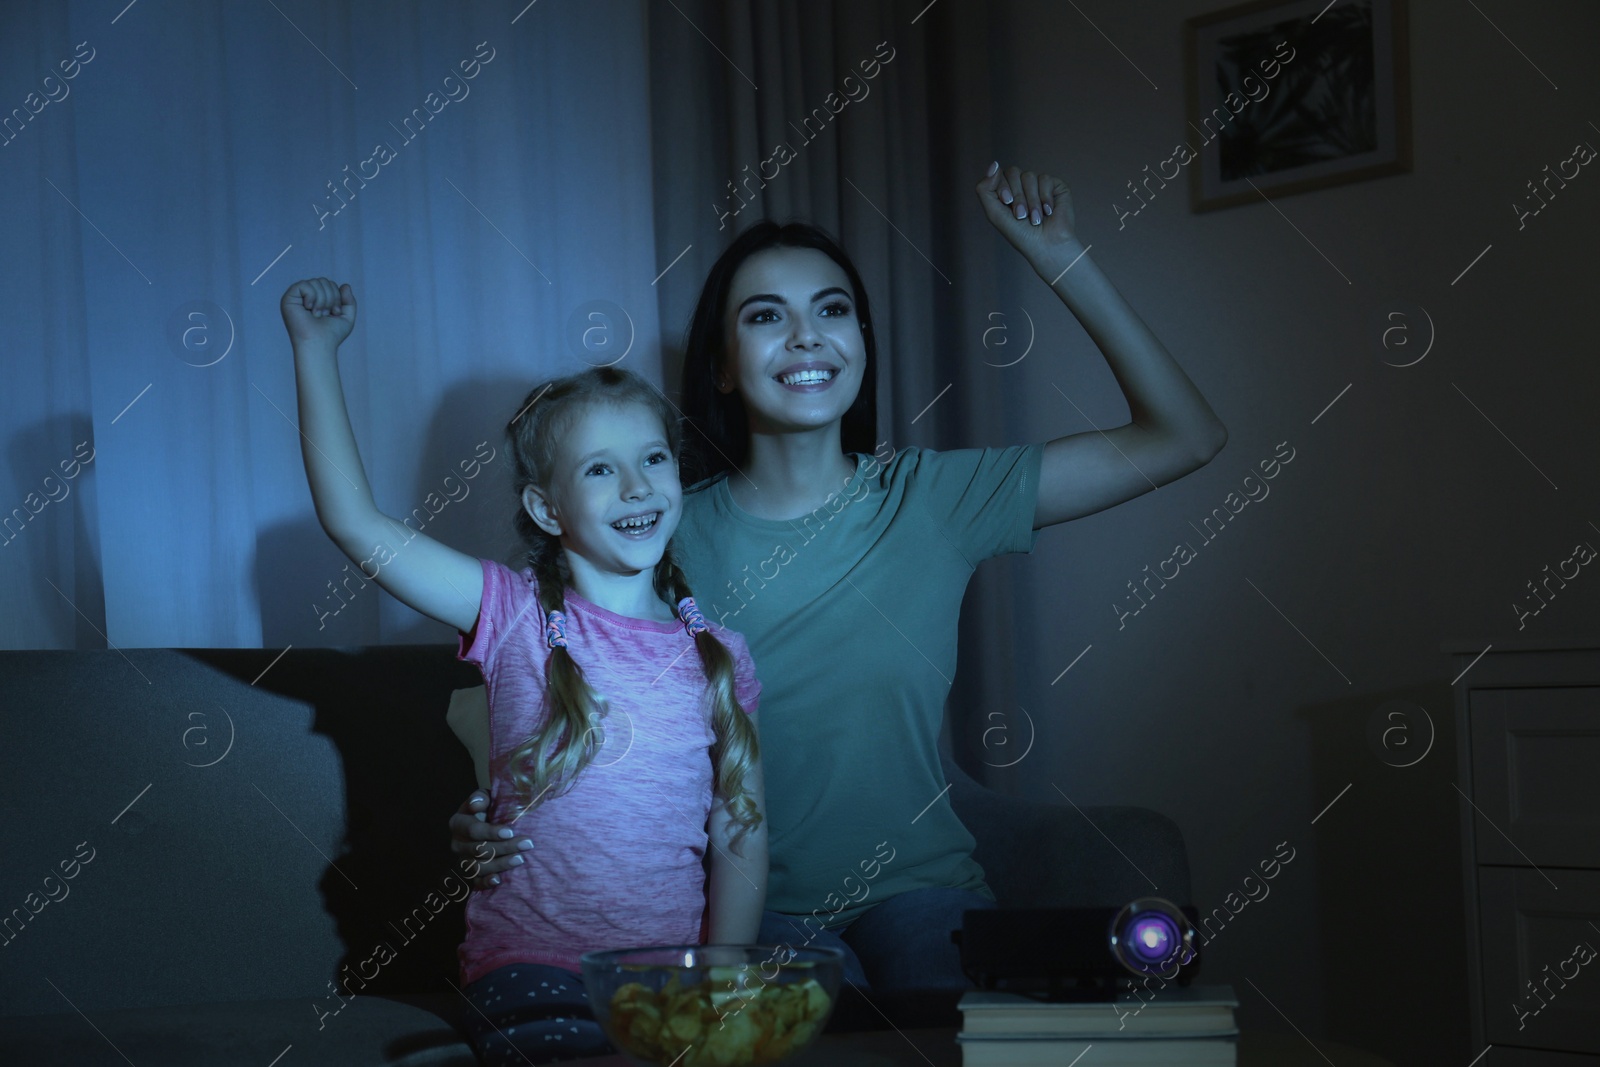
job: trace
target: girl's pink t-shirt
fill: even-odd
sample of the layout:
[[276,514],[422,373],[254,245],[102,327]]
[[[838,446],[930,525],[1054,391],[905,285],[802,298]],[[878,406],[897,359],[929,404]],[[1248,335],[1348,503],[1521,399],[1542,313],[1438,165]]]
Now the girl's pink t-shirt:
[[[633,619],[600,608],[568,589],[565,594],[567,648],[593,688],[609,701],[609,710],[595,734],[599,750],[568,791],[529,808],[514,796],[508,757],[544,720],[548,647],[532,569],[517,573],[492,560],[481,560],[484,591],[474,632],[459,637],[458,658],[478,665],[487,683],[492,794],[489,821],[506,824],[535,843],[521,865],[501,874],[501,885],[471,894],[466,905],[466,937],[458,953],[463,986],[508,963],[543,963],[579,972],[581,953],[596,950],[701,942],[706,909],[704,860],[713,787],[711,701],[700,657],[683,623]],[[747,713],[758,710],[760,686],[743,636],[711,622],[711,629],[735,657],[736,698]]]

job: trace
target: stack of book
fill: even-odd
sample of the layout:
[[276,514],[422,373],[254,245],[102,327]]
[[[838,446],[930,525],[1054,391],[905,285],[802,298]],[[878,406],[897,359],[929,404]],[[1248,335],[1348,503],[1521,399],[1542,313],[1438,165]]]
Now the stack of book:
[[963,1029],[958,1035],[964,1067],[1070,1067],[1080,1056],[1097,1067],[1235,1067],[1238,1031],[1234,1013],[1239,1003],[1229,985],[1199,985],[1121,994],[1114,1000],[1045,1002],[1013,993],[975,990],[966,992],[958,1003],[963,1015]]

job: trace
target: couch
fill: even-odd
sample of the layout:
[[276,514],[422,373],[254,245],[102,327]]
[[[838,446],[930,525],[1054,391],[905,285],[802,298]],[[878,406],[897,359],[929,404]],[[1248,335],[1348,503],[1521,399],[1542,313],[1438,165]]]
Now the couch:
[[[475,784],[472,764],[444,720],[451,692],[481,681],[447,646],[387,646],[354,649],[222,650],[146,649],[0,652],[4,817],[0,821],[0,1064],[138,1065],[243,1064],[284,1067],[474,1063],[455,1021],[462,1008],[455,953],[463,928],[461,903],[453,900],[434,915],[419,905],[456,875],[445,822]],[[1073,807],[1005,796],[980,786],[946,756],[952,804],[979,841],[976,854],[1002,906],[1115,904],[1153,891],[1188,904],[1189,876],[1182,838],[1170,819],[1131,807]],[[866,1006],[841,999],[833,1026],[846,1029],[919,1024],[916,1004],[883,995]],[[335,997],[333,983],[349,966],[367,976],[355,997]],[[379,941],[396,952],[372,974]]]

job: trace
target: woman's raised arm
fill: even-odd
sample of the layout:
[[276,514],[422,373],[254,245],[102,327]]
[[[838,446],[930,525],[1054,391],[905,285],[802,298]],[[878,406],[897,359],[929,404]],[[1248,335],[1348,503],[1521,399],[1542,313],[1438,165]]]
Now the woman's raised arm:
[[1058,178],[1010,167],[1002,173],[997,162],[975,188],[987,216],[1074,314],[1105,358],[1129,405],[1130,422],[1109,430],[1094,429],[1050,440],[1043,451],[1034,529],[1091,514],[1181,478],[1209,462],[1227,443],[1226,428],[1185,372],[1092,259],[1076,234],[1069,188]]

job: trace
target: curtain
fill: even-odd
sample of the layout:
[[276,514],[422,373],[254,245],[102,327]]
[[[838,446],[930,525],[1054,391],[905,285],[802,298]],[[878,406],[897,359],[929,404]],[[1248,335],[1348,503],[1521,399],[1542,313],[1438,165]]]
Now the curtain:
[[[807,219],[838,236],[866,280],[879,341],[880,441],[937,448],[1016,443],[1010,413],[1026,403],[1021,375],[998,373],[980,356],[1007,248],[983,218],[970,189],[993,156],[988,94],[990,18],[979,4],[589,0],[582,4],[445,5],[277,0],[271,4],[9,5],[0,16],[7,88],[0,155],[9,252],[0,265],[15,310],[3,340],[6,461],[0,475],[0,639],[6,648],[344,646],[453,640],[450,631],[386,597],[340,554],[317,525],[301,465],[291,355],[276,304],[292,280],[322,275],[354,286],[360,318],[339,362],[356,435],[379,506],[463,550],[504,560],[515,545],[503,427],[536,379],[618,359],[675,393],[682,336],[706,272],[734,234],[760,217]],[[1005,682],[1003,629],[1016,614],[1009,583],[978,574],[967,604],[961,690],[975,715]]]
[[323,275],[354,286],[360,318],[339,359],[355,432],[379,506],[395,516],[421,511],[426,531],[463,550],[502,559],[513,543],[502,429],[534,380],[604,362],[631,330],[628,366],[660,381],[652,211],[649,64],[644,3],[624,0],[482,6],[277,0],[259,4],[15,4],[1,12],[0,163],[6,252],[0,266],[12,313],[3,335],[5,460],[0,470],[0,633],[5,648],[345,645],[451,640],[450,633],[365,584],[316,524],[300,458],[292,361],[277,302],[293,280]]

